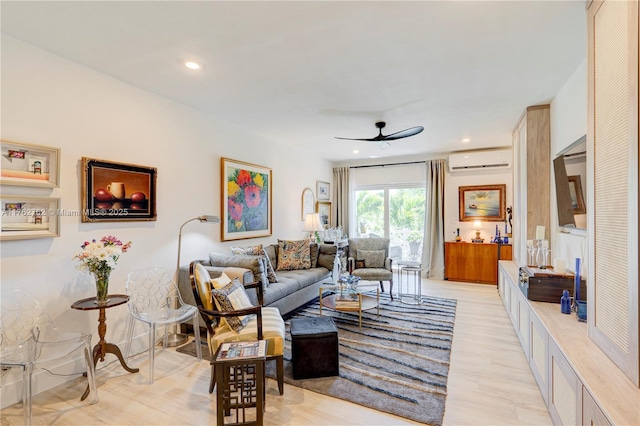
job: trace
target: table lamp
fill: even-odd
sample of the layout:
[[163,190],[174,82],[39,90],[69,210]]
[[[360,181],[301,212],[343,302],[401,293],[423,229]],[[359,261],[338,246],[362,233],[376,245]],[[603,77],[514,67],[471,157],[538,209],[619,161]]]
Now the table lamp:
[[474,227],[476,230],[476,234],[475,238],[472,239],[472,242],[477,243],[482,243],[485,241],[480,236],[481,221],[479,220],[475,220],[474,223]]
[[305,215],[305,219],[304,226],[303,230],[310,233],[309,238],[310,240],[320,242],[319,236],[317,232],[323,230],[323,228],[320,222],[319,213],[310,213]]

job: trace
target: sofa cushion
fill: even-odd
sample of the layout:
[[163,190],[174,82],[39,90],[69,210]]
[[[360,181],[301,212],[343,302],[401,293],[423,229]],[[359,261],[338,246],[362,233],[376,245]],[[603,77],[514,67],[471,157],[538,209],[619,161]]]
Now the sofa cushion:
[[271,261],[269,257],[262,244],[246,247],[231,247],[232,254],[243,255],[247,255],[264,256],[266,261],[266,270],[268,282],[272,283],[277,281],[277,277]]
[[[212,289],[212,295],[218,309],[223,312],[228,312],[248,308],[252,306],[250,301],[243,286],[239,280],[233,280],[232,282],[220,289]],[[243,316],[238,316],[224,317],[221,322],[226,322],[230,328],[237,332],[239,332],[253,315],[245,315]]]
[[[262,313],[263,337],[267,342],[267,355],[269,356],[282,354],[284,350],[285,332],[285,325],[278,309],[274,307],[262,307]],[[254,340],[257,339],[257,315],[252,315],[245,327],[239,332],[234,331],[225,325],[219,326],[211,338],[211,350],[213,354],[221,344],[225,342]]]
[[253,272],[255,281],[261,282],[263,286],[263,290],[265,290],[268,284],[268,280],[266,272],[266,261],[263,256],[239,255],[229,255],[214,253],[210,253],[209,256],[210,262],[212,266],[223,267],[237,267],[251,270]]
[[384,268],[385,256],[385,250],[357,250],[357,260],[364,260],[366,268]]
[[304,269],[309,269],[311,265],[310,254],[310,242],[307,238],[303,240],[278,240],[278,255],[277,270],[282,271]]

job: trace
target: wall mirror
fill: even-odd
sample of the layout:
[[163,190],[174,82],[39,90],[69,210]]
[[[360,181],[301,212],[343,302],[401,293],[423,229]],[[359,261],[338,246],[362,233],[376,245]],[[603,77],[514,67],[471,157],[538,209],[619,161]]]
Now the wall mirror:
[[587,160],[586,146],[586,135],[580,138],[558,154],[554,161],[554,175],[556,190],[558,217],[558,223],[560,227],[586,230],[587,226],[587,203],[586,197],[588,193],[586,185],[587,181],[586,171],[587,173],[586,158]]

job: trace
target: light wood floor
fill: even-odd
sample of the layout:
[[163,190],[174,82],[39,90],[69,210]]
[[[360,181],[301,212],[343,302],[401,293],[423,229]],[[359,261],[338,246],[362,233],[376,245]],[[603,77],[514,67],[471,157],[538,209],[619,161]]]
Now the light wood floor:
[[[450,425],[549,425],[551,421],[500,299],[495,286],[478,284],[466,284],[444,281],[422,280],[423,294],[458,299],[444,424]],[[99,404],[92,405],[78,401],[87,381],[81,378],[35,396],[33,402],[33,425],[194,425],[215,424],[215,398],[208,391],[210,369],[207,361],[198,362],[195,358],[169,350],[157,352],[154,385],[147,385],[147,353],[131,359],[131,365],[142,367],[139,374],[127,374],[109,354],[105,365],[100,362],[97,377]],[[413,425],[417,423],[285,384],[284,396],[278,396],[276,381],[268,380],[265,425]],[[0,411],[2,425],[22,424],[21,404],[17,404]]]

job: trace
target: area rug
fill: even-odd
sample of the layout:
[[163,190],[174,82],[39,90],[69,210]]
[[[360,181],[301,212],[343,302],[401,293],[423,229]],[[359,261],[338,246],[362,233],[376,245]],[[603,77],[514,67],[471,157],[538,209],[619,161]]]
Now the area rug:
[[[447,380],[456,306],[456,300],[424,296],[422,305],[409,305],[389,298],[385,293],[381,298],[379,318],[374,310],[364,312],[360,330],[357,313],[338,312],[323,308],[322,314],[333,318],[339,334],[340,376],[312,379],[296,380],[292,378],[290,335],[288,319],[284,361],[286,383],[426,424],[441,425],[444,414],[447,389]],[[293,318],[319,316],[319,307],[316,301],[294,313]],[[195,344],[178,347],[178,351],[195,355]],[[267,376],[275,378],[275,363],[267,363]]]

